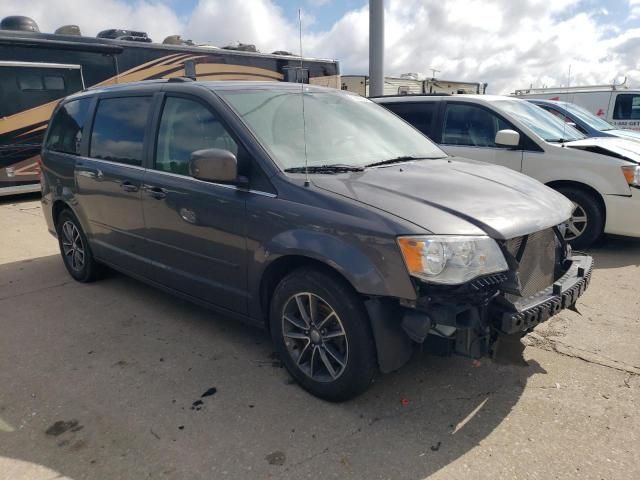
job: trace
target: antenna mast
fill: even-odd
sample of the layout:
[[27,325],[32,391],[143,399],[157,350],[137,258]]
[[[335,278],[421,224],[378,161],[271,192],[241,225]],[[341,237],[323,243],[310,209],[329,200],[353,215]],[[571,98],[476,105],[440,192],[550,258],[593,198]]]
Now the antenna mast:
[[[570,80],[571,76],[571,64],[569,65],[568,74],[567,87],[566,102],[569,103]],[[566,132],[566,128],[567,120],[566,117],[563,121],[563,145],[564,147]]]
[[299,44],[300,66],[300,73],[301,91],[300,89],[301,97],[302,111],[303,133],[305,164],[305,180],[304,184],[307,188],[310,184],[308,165],[307,145],[306,136],[306,120],[305,116],[304,93],[304,74],[303,61],[302,38],[302,30],[301,9],[298,9],[299,25]]

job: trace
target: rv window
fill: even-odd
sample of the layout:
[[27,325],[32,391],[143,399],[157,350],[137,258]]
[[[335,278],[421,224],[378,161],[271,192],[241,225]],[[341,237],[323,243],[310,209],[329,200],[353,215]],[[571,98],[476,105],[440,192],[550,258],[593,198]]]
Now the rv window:
[[640,95],[636,94],[618,94],[615,104],[613,118],[615,120],[621,120],[640,119]]
[[21,90],[36,90],[40,91],[44,89],[42,81],[42,77],[38,75],[20,75],[18,78],[18,83]]
[[415,103],[401,102],[403,103],[389,104],[384,104],[384,106],[419,130],[424,134],[428,136],[432,133],[432,121],[437,103]]
[[53,76],[49,75],[43,77],[44,83],[44,88],[47,90],[65,90],[65,84],[63,76]]
[[91,99],[86,98],[69,102],[59,109],[52,121],[49,131],[46,147],[54,151],[72,154],[80,154],[80,147],[82,139],[84,126],[88,115]]
[[189,175],[189,162],[192,152],[197,150],[214,148],[227,150],[237,155],[238,147],[236,143],[216,117],[206,107],[194,101],[182,98],[170,97],[166,100],[163,110],[157,141],[157,150],[154,169],[184,175]]
[[18,77],[18,83],[21,90],[26,91],[60,90],[64,91],[65,89],[64,77],[57,75],[48,75],[42,76],[35,74],[25,74]]
[[144,134],[151,102],[151,97],[124,97],[101,99],[98,105],[91,136],[90,157],[137,166],[141,166],[144,141]]

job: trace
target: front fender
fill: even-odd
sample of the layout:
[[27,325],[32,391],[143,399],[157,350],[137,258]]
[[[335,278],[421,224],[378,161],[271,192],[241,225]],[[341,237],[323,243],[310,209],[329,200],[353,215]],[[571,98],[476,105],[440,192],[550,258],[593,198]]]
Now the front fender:
[[254,250],[253,259],[249,266],[249,288],[253,298],[259,298],[261,280],[266,270],[275,262],[287,256],[305,257],[322,263],[335,270],[348,280],[357,292],[364,295],[416,299],[416,293],[405,267],[394,238],[369,237],[365,238],[343,232],[340,237],[323,231],[316,231],[305,229],[296,229],[281,232]]

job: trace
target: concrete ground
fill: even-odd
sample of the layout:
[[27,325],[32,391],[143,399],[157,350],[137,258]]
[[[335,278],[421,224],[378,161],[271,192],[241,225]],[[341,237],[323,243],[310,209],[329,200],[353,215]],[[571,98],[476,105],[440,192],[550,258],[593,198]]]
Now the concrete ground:
[[114,272],[96,284],[75,284],[64,270],[54,239],[46,232],[37,197],[0,199],[0,479],[181,479],[255,478],[456,479],[639,479],[640,467],[640,241],[608,240],[592,251],[597,265],[590,288],[574,312],[563,312],[526,338],[525,365],[476,362],[461,358],[418,357],[399,372],[381,377],[366,394],[348,403],[330,404],[312,397],[293,384],[275,357],[267,335],[216,315]]

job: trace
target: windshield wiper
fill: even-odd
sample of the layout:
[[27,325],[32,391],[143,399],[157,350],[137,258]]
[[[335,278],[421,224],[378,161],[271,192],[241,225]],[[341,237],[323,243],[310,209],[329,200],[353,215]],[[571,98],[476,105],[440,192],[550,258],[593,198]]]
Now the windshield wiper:
[[320,173],[333,173],[356,172],[363,171],[365,167],[351,165],[341,164],[329,164],[327,165],[317,165],[303,166],[291,167],[284,170],[285,172],[290,173],[303,173],[307,172],[311,174]]
[[574,141],[572,139],[560,138],[556,138],[554,139],[553,139],[545,140],[550,143],[565,143],[570,141]]
[[372,163],[365,165],[365,167],[372,167],[404,162],[414,160],[418,160],[430,158],[440,158],[438,157],[426,157],[404,156],[399,156],[397,157]]

